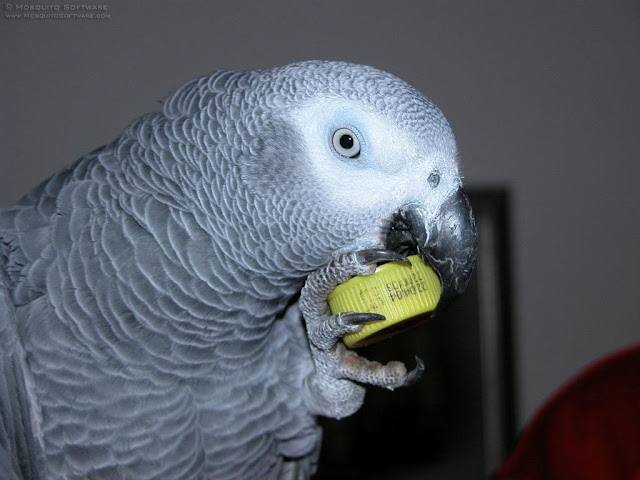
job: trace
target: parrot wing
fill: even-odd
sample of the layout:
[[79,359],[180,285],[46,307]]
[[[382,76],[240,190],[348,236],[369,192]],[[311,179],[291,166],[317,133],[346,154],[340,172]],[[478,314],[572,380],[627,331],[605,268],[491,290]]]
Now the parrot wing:
[[6,257],[0,253],[0,470],[3,480],[33,480],[41,478],[38,452],[40,448],[32,432],[32,405],[27,388],[28,369],[23,348],[15,331],[15,323],[14,306],[7,289],[8,275],[5,267]]

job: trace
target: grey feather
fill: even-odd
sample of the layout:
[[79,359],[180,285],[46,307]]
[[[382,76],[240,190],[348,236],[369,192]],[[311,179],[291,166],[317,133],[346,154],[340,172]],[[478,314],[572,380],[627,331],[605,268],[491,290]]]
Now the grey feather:
[[7,274],[6,263],[9,253],[5,248],[0,253],[0,471],[4,480],[43,479],[43,452],[38,440],[40,429],[39,407],[33,403],[33,382],[27,365],[22,345],[16,334],[14,307],[7,288],[10,282]]

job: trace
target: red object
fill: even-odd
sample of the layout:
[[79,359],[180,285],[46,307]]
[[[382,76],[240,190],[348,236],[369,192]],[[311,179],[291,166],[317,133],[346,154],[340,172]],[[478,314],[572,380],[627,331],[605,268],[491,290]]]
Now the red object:
[[514,450],[494,475],[500,480],[558,480],[640,480],[640,344],[636,344],[607,356],[589,367],[553,395],[538,412],[526,428]]

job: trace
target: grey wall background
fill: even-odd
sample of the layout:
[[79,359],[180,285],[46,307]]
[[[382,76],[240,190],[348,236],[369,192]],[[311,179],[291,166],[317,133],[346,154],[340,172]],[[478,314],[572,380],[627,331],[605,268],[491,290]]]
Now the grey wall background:
[[513,194],[513,236],[515,243],[516,339],[519,421],[521,425],[550,393],[581,368],[603,354],[640,339],[640,251],[639,179],[640,172],[640,5],[637,1],[491,2],[302,0],[281,2],[263,0],[211,2],[83,0],[76,3],[107,5],[110,18],[102,20],[12,20],[4,17],[29,1],[19,0],[3,7],[0,23],[0,206],[10,205],[22,193],[64,165],[118,135],[124,126],[139,115],[159,108],[158,101],[187,80],[219,68],[251,69],[279,65],[302,59],[340,59],[369,64],[388,70],[418,87],[441,106],[457,133],[467,184],[508,186]]

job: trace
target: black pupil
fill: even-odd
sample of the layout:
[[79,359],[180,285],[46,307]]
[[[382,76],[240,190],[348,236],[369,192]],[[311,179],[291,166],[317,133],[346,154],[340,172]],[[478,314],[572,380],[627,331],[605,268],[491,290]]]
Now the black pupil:
[[340,137],[340,138],[339,142],[342,147],[348,150],[352,148],[354,144],[354,141],[351,135],[345,134]]

